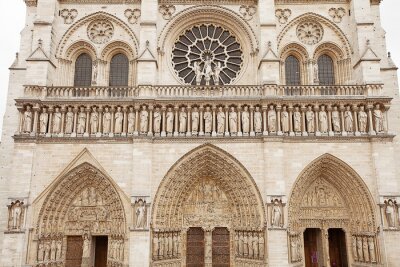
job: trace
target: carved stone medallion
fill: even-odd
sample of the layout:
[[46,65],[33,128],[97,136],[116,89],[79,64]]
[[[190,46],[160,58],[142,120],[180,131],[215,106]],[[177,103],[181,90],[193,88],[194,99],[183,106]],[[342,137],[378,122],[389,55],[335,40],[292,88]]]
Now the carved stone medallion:
[[308,45],[312,45],[316,44],[321,41],[324,31],[323,32],[323,28],[320,23],[310,21],[306,21],[298,25],[297,30],[296,29],[297,36],[301,42]]
[[90,40],[97,44],[102,44],[106,43],[113,37],[114,31],[114,27],[112,23],[106,20],[95,20],[89,24],[87,31],[88,36]]

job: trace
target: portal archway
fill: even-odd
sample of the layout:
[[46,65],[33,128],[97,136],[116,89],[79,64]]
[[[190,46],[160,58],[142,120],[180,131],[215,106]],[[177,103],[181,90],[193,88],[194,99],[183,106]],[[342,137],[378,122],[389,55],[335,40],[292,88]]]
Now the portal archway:
[[[213,244],[229,244],[229,250],[224,250],[229,266],[244,266],[250,262],[255,266],[264,266],[266,261],[265,242],[265,213],[262,198],[253,179],[247,171],[239,162],[226,152],[212,145],[204,145],[195,149],[184,156],[171,168],[162,181],[156,194],[152,212],[152,266],[179,266],[188,264],[186,254],[194,254],[188,250],[187,243],[191,243],[190,235],[204,243],[204,258],[205,266],[211,266],[212,262],[217,260],[213,248]],[[220,238],[225,240],[229,238],[227,243],[215,241]],[[229,233],[228,237],[223,233]]]
[[[307,267],[307,262],[327,264],[332,265],[334,252],[329,249],[333,247],[330,242],[345,243],[340,261],[359,262],[367,264],[375,264],[379,262],[379,256],[376,218],[373,199],[366,185],[361,178],[349,165],[328,153],[311,162],[302,172],[295,183],[291,193],[288,211],[289,223],[289,249],[291,262],[304,262]],[[343,257],[344,253],[347,258]]]

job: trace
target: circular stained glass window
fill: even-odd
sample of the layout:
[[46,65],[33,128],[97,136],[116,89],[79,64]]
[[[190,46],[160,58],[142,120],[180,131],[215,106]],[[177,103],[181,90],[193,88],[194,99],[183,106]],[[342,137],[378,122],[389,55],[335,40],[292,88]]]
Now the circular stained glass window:
[[238,76],[243,63],[243,55],[242,48],[236,37],[229,31],[219,26],[208,24],[203,24],[187,30],[181,35],[175,43],[172,52],[172,64],[177,75],[183,83],[193,85],[224,85],[231,84]]

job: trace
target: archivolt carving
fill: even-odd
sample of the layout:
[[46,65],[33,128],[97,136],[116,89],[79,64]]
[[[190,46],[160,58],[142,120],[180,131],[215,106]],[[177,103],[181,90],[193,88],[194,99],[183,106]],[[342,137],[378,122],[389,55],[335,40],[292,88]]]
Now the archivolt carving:
[[131,60],[133,60],[136,56],[134,49],[127,43],[123,41],[114,41],[109,44],[102,50],[101,55],[101,59],[107,61],[108,61],[112,58],[111,57],[110,55],[114,55],[115,51],[118,50],[122,50],[126,53],[127,57]]
[[343,59],[344,59],[344,53],[340,47],[336,44],[331,42],[325,42],[327,43],[323,43],[318,46],[315,51],[313,57],[314,60],[317,60],[320,55],[327,53],[332,57],[338,60]]
[[81,40],[76,42],[70,46],[68,48],[65,55],[65,59],[69,59],[70,61],[73,57],[77,57],[80,54],[84,52],[88,53],[93,59],[97,58],[97,54],[96,50],[93,45],[85,41]]
[[342,161],[332,155],[326,154],[315,160],[301,173],[294,186],[291,194],[289,208],[289,227],[291,232],[299,232],[305,228],[335,227],[348,229],[353,233],[377,233],[376,222],[373,200],[367,187],[362,180],[352,168]]
[[288,56],[293,54],[299,56],[303,62],[307,62],[309,58],[309,56],[306,49],[305,49],[303,45],[296,43],[291,43],[283,48],[280,53],[281,56],[279,57],[283,60],[287,58]]

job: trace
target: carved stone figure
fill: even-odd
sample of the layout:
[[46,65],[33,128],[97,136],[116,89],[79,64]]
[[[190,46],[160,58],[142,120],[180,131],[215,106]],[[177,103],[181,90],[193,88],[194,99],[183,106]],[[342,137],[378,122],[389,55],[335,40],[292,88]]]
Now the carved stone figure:
[[332,117],[333,131],[335,132],[339,132],[341,131],[340,122],[340,114],[337,107],[335,106],[334,108],[333,106]]
[[68,113],[67,111],[66,116],[65,133],[67,134],[71,134],[73,132],[74,118],[74,114],[72,110],[72,107],[68,107]]
[[254,129],[256,133],[262,133],[262,114],[259,106],[257,106],[255,107],[254,116]]
[[390,198],[387,202],[386,206],[385,211],[388,227],[392,228],[395,227],[395,209],[393,201]]
[[372,263],[376,263],[376,258],[375,245],[374,238],[370,237],[368,239],[368,244],[369,250],[370,260]]
[[57,247],[56,242],[57,241],[53,240],[51,242],[51,254],[50,258],[52,261],[56,260],[56,255]]
[[252,235],[251,233],[247,233],[248,249],[248,256],[249,258],[253,258],[254,257],[254,253],[252,241],[253,241],[252,239]]
[[321,110],[319,112],[319,129],[321,133],[327,133],[328,131],[328,119],[327,112],[325,110],[325,106],[321,106]]
[[24,112],[23,121],[23,132],[28,133],[30,133],[32,130],[32,122],[33,118],[32,115],[31,106],[26,106],[26,111]]
[[352,247],[353,257],[355,261],[358,261],[357,245],[357,239],[354,235],[352,238]]
[[161,118],[162,120],[160,109],[159,107],[156,107],[153,114],[153,127],[154,133],[158,134],[159,133],[161,132]]
[[301,114],[299,110],[299,107],[295,107],[295,109],[293,113],[294,128],[294,132],[298,132],[297,133],[301,132]]
[[61,132],[61,127],[62,115],[58,106],[57,108],[56,106],[55,111],[53,114],[53,121],[52,132],[58,134]]
[[258,238],[259,245],[258,243],[259,251],[259,258],[262,259],[264,258],[264,241],[265,243],[264,235],[263,233],[259,233],[259,240]]
[[174,113],[171,107],[168,107],[166,115],[166,131],[167,133],[172,134],[174,129]]
[[308,131],[310,133],[314,133],[315,131],[315,117],[314,113],[312,109],[312,106],[308,106],[306,113],[307,132]]
[[229,127],[230,133],[235,134],[237,133],[237,114],[234,107],[232,107],[230,108],[229,117]]
[[114,133],[119,134],[121,134],[123,130],[123,116],[122,109],[119,105],[115,114],[115,123],[114,128],[115,126]]
[[135,124],[136,116],[134,110],[134,108],[133,107],[129,107],[128,122],[128,133],[131,134],[135,131]]
[[148,115],[147,106],[143,106],[141,111],[140,114],[140,132],[143,133],[147,133],[148,129]]
[[248,234],[249,233],[244,232],[243,235],[243,255],[246,257],[250,256],[249,255],[248,237],[247,233]]
[[90,118],[90,125],[91,133],[93,134],[98,132],[99,122],[99,115],[97,111],[97,107],[95,105],[92,109],[92,112]]
[[212,67],[211,62],[211,61],[210,57],[207,56],[205,61],[204,64],[204,75],[206,83],[206,85],[209,85],[210,83],[211,78],[213,75]]
[[224,133],[225,129],[225,112],[224,112],[222,107],[221,106],[218,108],[217,117],[217,133],[221,134]]
[[174,247],[173,252],[173,256],[177,257],[179,254],[179,246],[178,235],[180,234],[176,233],[175,232],[173,239],[173,245]]
[[248,106],[244,106],[241,118],[242,120],[242,129],[243,133],[247,133],[246,134],[250,132],[250,115],[248,110]]
[[181,109],[179,113],[179,133],[185,133],[187,129],[187,114],[185,110],[185,107],[181,107]]
[[159,258],[163,258],[164,256],[165,245],[164,244],[164,235],[162,234],[160,234],[158,239],[159,243]]
[[258,238],[258,237],[257,233],[254,233],[252,237],[252,243],[253,257],[254,259],[258,259],[259,255]]
[[86,258],[90,257],[90,238],[86,233],[83,237],[83,249],[82,258]]
[[297,239],[293,237],[292,236],[290,245],[291,247],[290,251],[291,253],[291,261],[293,262],[297,262],[299,258],[297,253],[298,249],[297,250],[298,244]]
[[283,106],[281,114],[281,128],[283,133],[288,133],[289,131],[289,113],[287,111],[287,107],[285,106]]
[[208,105],[204,113],[204,127],[205,133],[211,133],[212,129],[212,114]]
[[50,259],[50,253],[51,247],[49,242],[45,242],[44,247],[44,261],[49,261]]
[[80,107],[80,111],[78,115],[77,132],[78,134],[82,134],[85,133],[86,125],[86,121],[87,117],[86,113],[84,109],[84,107]]
[[273,227],[281,227],[282,214],[282,210],[281,205],[277,199],[275,199],[273,205],[272,210],[272,214],[271,223]]
[[14,202],[16,203],[12,203],[11,210],[11,215],[12,227],[10,227],[14,230],[19,230],[21,229],[22,219],[22,213],[23,209],[22,208],[22,203],[19,201]]
[[172,233],[168,233],[167,235],[169,236],[167,237],[168,243],[168,256],[171,257],[173,252],[173,238]]
[[105,107],[105,110],[103,116],[103,134],[109,134],[111,131],[111,112],[109,111],[109,107]]
[[360,106],[360,109],[358,113],[359,131],[362,133],[366,133],[367,131],[367,126],[368,116],[366,112],[365,111],[364,106]]
[[192,122],[192,126],[191,124],[192,130],[193,133],[197,133],[199,130],[199,112],[197,107],[195,106],[193,109],[191,116]]
[[217,62],[215,67],[214,70],[214,83],[215,85],[219,85],[220,73],[222,70],[221,63],[219,62]]
[[41,134],[43,134],[47,133],[47,129],[49,117],[49,114],[47,113],[47,109],[48,108],[44,107],[43,108],[42,114],[41,112],[39,119],[40,123],[39,129]]
[[375,131],[378,133],[380,133],[384,131],[384,116],[382,110],[381,112],[380,106],[378,103],[375,107],[373,114],[375,125]]
[[344,113],[345,131],[348,132],[353,132],[353,117],[352,113],[350,109],[350,106],[346,106],[346,109]]
[[40,242],[38,246],[38,254],[37,258],[38,262],[42,262],[44,258],[44,246],[43,242]]
[[144,229],[146,226],[146,208],[145,203],[141,200],[138,201],[138,206],[136,209],[136,228],[139,229]]
[[363,250],[362,238],[361,237],[357,237],[357,243],[358,259],[361,263],[362,262],[364,261]]
[[202,72],[201,67],[199,63],[199,62],[195,61],[197,62],[194,62],[194,66],[193,69],[195,73],[196,77],[196,85],[200,85],[202,78]]
[[366,262],[370,262],[369,251],[368,244],[368,240],[365,236],[363,239],[363,245],[364,261]]
[[158,259],[159,255],[159,243],[160,245],[158,235],[159,234],[155,233],[153,239],[153,249],[152,247],[153,253],[153,259]]
[[61,260],[62,256],[62,240],[58,240],[60,241],[57,241],[57,251],[56,258],[57,260]]
[[270,105],[268,113],[268,126],[269,132],[276,132],[276,123],[277,117],[276,112],[273,105]]

